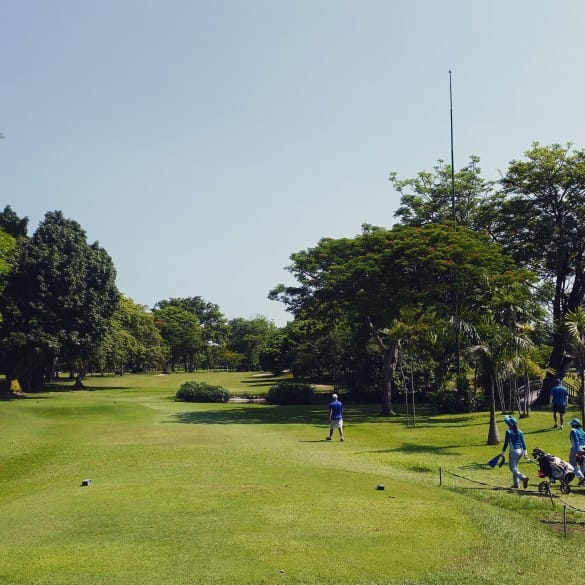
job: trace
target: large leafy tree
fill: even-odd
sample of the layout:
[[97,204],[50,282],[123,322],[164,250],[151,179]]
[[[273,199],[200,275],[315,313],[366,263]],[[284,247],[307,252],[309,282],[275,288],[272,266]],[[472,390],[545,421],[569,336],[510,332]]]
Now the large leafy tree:
[[27,232],[28,218],[21,218],[14,212],[10,206],[6,206],[4,210],[0,213],[0,294],[5,287],[9,273],[16,261],[17,255],[17,242],[27,237]]
[[[0,294],[1,294],[6,284],[9,273],[12,268],[15,259],[16,241],[12,236],[0,229]],[[5,395],[9,394],[11,390],[10,384],[0,384],[0,394]],[[0,324],[2,321],[2,316],[0,313]]]
[[16,240],[10,235],[0,228],[0,294],[6,284],[7,279],[16,259]]
[[192,313],[198,319],[201,329],[201,336],[203,343],[201,348],[206,367],[210,368],[215,366],[217,361],[221,359],[221,353],[220,348],[224,348],[229,336],[229,328],[227,320],[221,311],[218,305],[207,301],[199,296],[194,297],[180,298],[172,298],[159,301],[154,308],[159,309],[163,309],[170,306],[180,307],[186,311]]
[[107,333],[100,345],[95,357],[96,367],[101,371],[111,371],[123,374],[125,370],[130,369],[133,373],[164,366],[167,353],[167,347],[155,323],[153,315],[144,305],[139,305],[129,298],[122,295],[115,312],[110,322]]
[[367,388],[371,377],[375,372],[376,368],[371,362],[364,364],[368,356],[362,349],[362,344],[356,339],[352,330],[343,319],[333,324],[311,319],[304,320],[299,318],[292,321],[278,331],[263,350],[260,357],[262,368],[277,373],[287,369],[291,371],[295,377],[308,378],[328,377],[336,387],[342,386],[353,390]]
[[199,319],[191,312],[179,306],[173,305],[168,305],[153,311],[155,322],[162,337],[168,345],[171,369],[173,372],[177,363],[182,362],[185,370],[190,372],[195,370],[195,355],[202,350],[203,343]]
[[8,204],[0,214],[0,228],[8,234],[16,238],[26,237],[27,235],[28,217],[20,218],[12,209]]
[[119,293],[115,284],[116,272],[111,258],[98,243],[88,244],[85,232],[77,222],[65,218],[60,210],[47,213],[32,238],[21,240],[18,258],[0,301],[0,310],[4,316],[1,345],[4,372],[10,378],[17,377],[25,391],[39,386],[45,377],[59,363],[66,363],[78,370],[77,385],[81,384],[88,360],[105,334],[118,302]]
[[249,371],[259,370],[261,366],[261,356],[264,350],[271,346],[273,337],[278,334],[278,327],[270,320],[263,316],[258,316],[252,319],[236,318],[229,321],[230,336],[228,346],[231,350],[245,356],[239,368]]
[[475,229],[483,225],[483,203],[490,195],[493,187],[492,183],[482,178],[479,157],[471,156],[467,165],[452,175],[450,166],[439,160],[432,171],[420,171],[415,178],[399,179],[396,172],[390,173],[390,179],[395,190],[401,194],[401,203],[394,215],[403,225],[418,226],[450,220],[454,220],[459,224]]
[[566,329],[558,326],[566,315],[581,305],[585,297],[585,150],[572,148],[572,144],[543,146],[536,143],[525,153],[525,159],[512,161],[501,181],[504,196],[494,199],[490,230],[492,234],[514,258],[518,263],[536,271],[552,291],[552,317],[554,324],[553,345],[549,364],[560,378],[564,375],[570,361],[566,351],[568,340]]
[[396,226],[391,230],[367,226],[360,236],[350,239],[322,239],[316,247],[293,254],[289,269],[300,285],[292,287],[279,286],[271,292],[271,298],[281,300],[297,318],[315,318],[332,322],[344,318],[357,327],[365,324],[382,352],[384,373],[381,388],[382,415],[393,415],[392,402],[393,380],[404,332],[403,315],[407,309],[410,321],[422,318],[432,311],[440,320],[451,316],[456,304],[460,311],[472,308],[477,312],[490,303],[495,289],[507,282],[525,282],[530,278],[528,272],[515,270],[511,260],[503,255],[499,246],[488,241],[487,237],[460,226],[456,231],[450,223],[439,223],[420,227]]

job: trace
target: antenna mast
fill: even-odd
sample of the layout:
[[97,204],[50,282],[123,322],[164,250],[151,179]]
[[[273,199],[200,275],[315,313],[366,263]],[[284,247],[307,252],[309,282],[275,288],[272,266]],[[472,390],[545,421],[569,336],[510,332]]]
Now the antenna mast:
[[451,196],[452,212],[453,220],[455,224],[457,223],[455,201],[455,186],[454,165],[454,161],[453,118],[453,111],[452,88],[452,72],[453,71],[449,70],[449,82],[450,104],[450,128],[451,150]]

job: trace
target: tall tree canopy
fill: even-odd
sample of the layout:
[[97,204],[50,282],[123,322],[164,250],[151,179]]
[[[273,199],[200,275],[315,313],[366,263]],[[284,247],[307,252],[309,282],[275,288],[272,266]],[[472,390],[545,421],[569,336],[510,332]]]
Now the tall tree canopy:
[[405,329],[403,317],[406,311],[421,318],[431,311],[439,318],[447,318],[466,309],[477,312],[490,303],[495,290],[504,284],[529,282],[529,272],[515,270],[511,259],[502,254],[500,247],[482,235],[463,227],[454,230],[452,224],[442,223],[419,227],[397,226],[390,230],[368,226],[360,236],[350,239],[322,239],[316,247],[293,254],[289,269],[299,283],[296,287],[279,286],[271,292],[271,298],[281,300],[296,317],[325,319],[332,323],[345,318],[357,328],[366,325],[383,353],[384,373],[382,385],[382,414],[392,414],[392,382]]
[[6,283],[9,273],[13,266],[16,259],[16,240],[10,235],[0,228],[0,293],[1,293]]
[[[525,154],[525,159],[512,161],[506,173],[501,180],[505,196],[494,200],[496,213],[492,214],[491,233],[517,262],[537,272],[544,281],[549,283],[554,291],[552,301],[552,317],[555,324],[560,325],[567,314],[581,305],[585,297],[585,150],[572,148],[572,144],[544,146],[536,143]],[[556,327],[553,339],[553,347],[549,365],[556,370],[557,376],[563,377],[570,362],[565,353],[568,341],[566,331],[561,327]]]
[[[459,224],[475,229],[483,225],[483,202],[490,196],[494,184],[482,178],[479,164],[480,158],[472,155],[468,164],[452,176],[451,167],[440,160],[432,171],[420,171],[415,178],[399,179],[396,172],[390,173],[390,179],[395,190],[401,194],[401,203],[395,215],[403,225],[418,226],[450,220],[454,220]],[[453,198],[453,185],[455,193]]]
[[166,304],[162,308],[158,308],[153,312],[155,321],[162,337],[169,347],[171,371],[174,371],[176,364],[182,361],[185,371],[191,372],[195,370],[195,355],[202,350],[203,346],[201,327],[198,317],[192,312],[175,304]]
[[27,237],[28,217],[20,218],[12,209],[8,204],[0,214],[0,228],[5,232],[15,238]]
[[153,314],[143,305],[138,304],[121,294],[118,305],[109,325],[107,333],[100,345],[93,362],[97,370],[116,372],[121,375],[128,369],[134,372],[147,371],[154,368],[162,369],[165,365],[168,349],[155,323]]
[[220,360],[221,349],[225,348],[229,334],[229,329],[227,320],[221,311],[218,305],[207,301],[198,295],[194,297],[180,298],[172,298],[160,301],[155,305],[155,309],[164,309],[171,306],[178,307],[194,315],[198,320],[200,327],[200,332],[202,341],[201,350],[201,354],[202,358],[199,362],[204,362],[205,367],[210,368],[215,367]]
[[278,332],[278,327],[271,321],[263,316],[258,316],[252,319],[236,318],[229,321],[230,336],[228,346],[231,350],[245,356],[239,368],[250,371],[259,370],[261,366],[261,358],[263,351],[269,348],[274,338]]
[[10,378],[18,378],[24,390],[39,386],[58,361],[76,367],[81,375],[77,378],[80,383],[86,363],[105,334],[118,302],[119,293],[115,284],[116,270],[108,253],[96,243],[88,244],[85,232],[77,222],[65,218],[60,210],[47,213],[32,237],[21,240],[18,258],[0,301],[0,311],[4,316],[1,343],[3,372]]

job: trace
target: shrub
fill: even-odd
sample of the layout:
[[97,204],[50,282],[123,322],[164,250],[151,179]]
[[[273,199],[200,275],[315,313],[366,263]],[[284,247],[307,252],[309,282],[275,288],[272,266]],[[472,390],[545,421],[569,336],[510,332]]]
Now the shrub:
[[430,394],[429,398],[432,405],[436,408],[439,413],[450,414],[456,414],[476,411],[481,395],[472,391],[461,391],[441,390]]
[[187,381],[181,385],[176,395],[176,400],[190,402],[203,402],[207,403],[214,402],[227,402],[230,397],[230,393],[222,387],[213,385],[203,382]]
[[312,401],[314,390],[312,385],[305,383],[287,381],[283,381],[272,387],[267,391],[266,400],[269,403],[281,405],[291,405],[310,404]]

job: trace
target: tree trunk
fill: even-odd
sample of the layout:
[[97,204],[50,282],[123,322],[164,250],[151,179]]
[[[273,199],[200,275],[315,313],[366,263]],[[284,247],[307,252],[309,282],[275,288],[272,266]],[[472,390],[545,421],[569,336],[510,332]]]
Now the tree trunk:
[[7,400],[12,396],[11,385],[11,380],[8,378],[0,382],[0,400]]
[[86,388],[84,384],[83,383],[83,379],[85,378],[87,371],[85,367],[80,367],[80,368],[75,379],[75,382],[73,388],[75,390],[85,389]]
[[494,381],[491,375],[489,380],[490,390],[490,418],[487,445],[497,445],[500,443],[500,439],[499,432],[496,421],[496,403],[495,398]]
[[400,346],[400,340],[392,343],[389,347],[382,346],[383,358],[383,380],[381,396],[381,416],[395,416],[396,414],[392,408],[392,397],[393,377],[398,361]]
[[548,372],[547,372],[543,381],[540,392],[538,398],[536,402],[538,405],[545,406],[549,405],[550,396],[550,392],[551,388],[555,385],[556,376]]
[[560,379],[564,378],[570,366],[571,358],[567,357],[565,354],[567,343],[566,337],[561,333],[555,333],[553,336],[553,344],[551,354],[549,360],[549,367],[554,369],[555,377]]
[[17,368],[13,377],[19,380],[23,392],[28,393],[35,391],[41,390],[43,386],[43,367],[27,367],[25,366]]
[[[566,283],[566,278],[563,273],[557,274],[555,284],[555,295],[553,301],[553,322],[558,325],[569,312],[573,311],[580,306],[585,297],[585,279],[581,270],[576,270],[577,274],[574,277],[571,289],[568,295],[564,292],[564,286]],[[549,362],[549,366],[555,370],[555,377],[560,379],[564,378],[570,366],[571,358],[566,356],[567,339],[566,335],[558,331],[553,334],[553,345]]]

